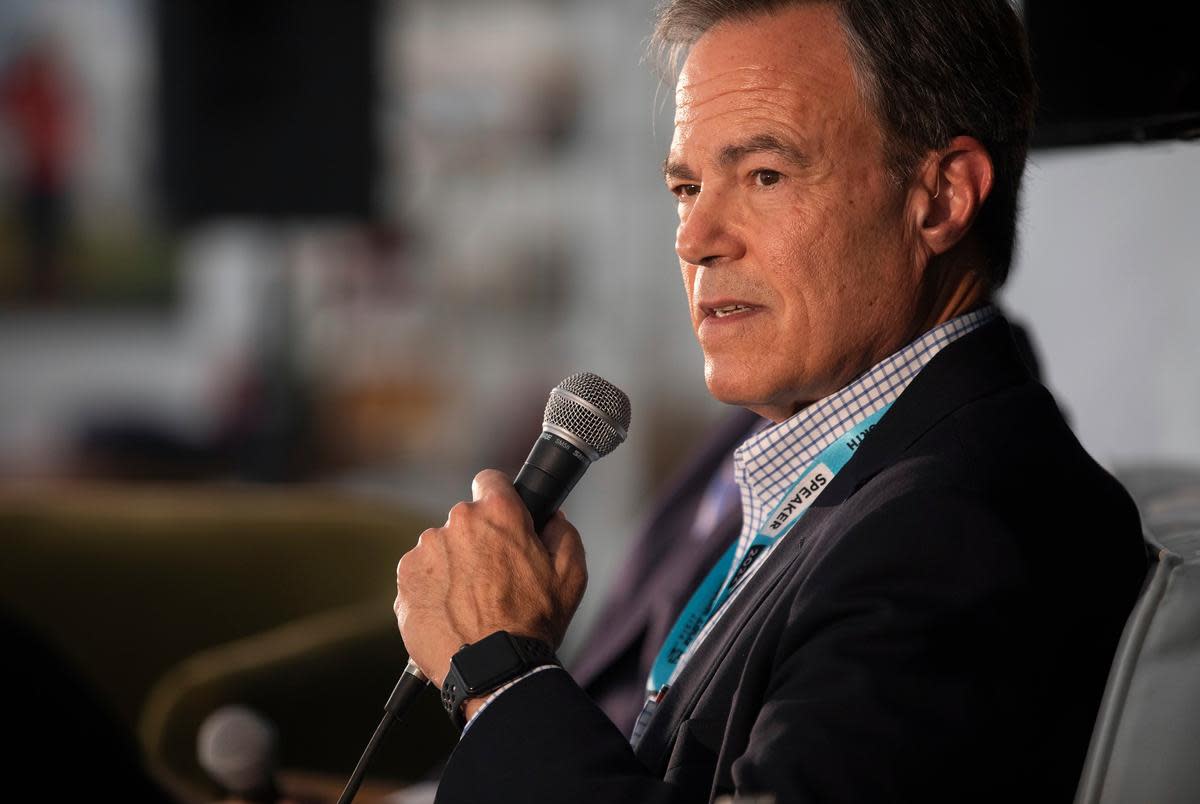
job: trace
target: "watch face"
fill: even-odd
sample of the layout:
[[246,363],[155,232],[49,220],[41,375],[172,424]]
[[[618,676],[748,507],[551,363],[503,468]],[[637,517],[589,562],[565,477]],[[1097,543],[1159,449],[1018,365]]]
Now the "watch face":
[[468,698],[480,692],[488,691],[510,679],[520,672],[524,665],[505,633],[498,632],[472,645],[456,654],[453,661],[467,687]]

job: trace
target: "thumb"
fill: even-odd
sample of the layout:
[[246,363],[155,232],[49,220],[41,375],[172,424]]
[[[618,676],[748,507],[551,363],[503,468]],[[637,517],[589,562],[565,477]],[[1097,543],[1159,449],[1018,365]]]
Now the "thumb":
[[473,500],[477,501],[491,492],[498,492],[502,495],[509,494],[515,494],[512,487],[513,480],[502,472],[494,469],[486,469],[481,471],[474,477],[471,486]]

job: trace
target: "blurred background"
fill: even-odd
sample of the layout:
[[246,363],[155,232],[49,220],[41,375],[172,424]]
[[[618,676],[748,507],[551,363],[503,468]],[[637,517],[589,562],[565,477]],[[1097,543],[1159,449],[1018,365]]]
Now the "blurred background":
[[[627,391],[635,407],[629,443],[597,465],[568,507],[588,546],[591,587],[563,652],[583,636],[628,536],[667,472],[723,413],[705,390],[672,250],[676,209],[659,176],[671,133],[672,94],[641,59],[653,12],[649,0],[242,0],[0,0],[0,521],[4,542],[3,604],[62,652],[180,790],[205,791],[194,761],[196,719],[229,698],[251,698],[277,721],[290,765],[344,775],[350,768],[404,659],[388,606],[395,562],[423,528],[439,523],[482,466],[516,471],[538,431],[547,391],[568,373],[593,370]],[[1031,333],[1050,385],[1087,448],[1105,465],[1199,460],[1200,254],[1200,100],[1196,48],[1163,3],[1143,5],[1137,19],[1081,19],[1047,3],[1025,5],[1043,93],[1043,112],[1027,178],[1019,257],[1002,303]],[[380,773],[400,778],[419,775],[450,739],[441,723],[425,754]],[[282,687],[278,675],[302,656],[309,686]],[[319,738],[287,740],[319,722]]]

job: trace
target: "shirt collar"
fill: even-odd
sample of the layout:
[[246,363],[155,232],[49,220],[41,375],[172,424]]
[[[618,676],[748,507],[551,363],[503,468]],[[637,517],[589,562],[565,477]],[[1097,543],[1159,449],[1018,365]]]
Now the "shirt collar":
[[735,478],[742,492],[744,538],[747,529],[752,534],[760,529],[765,518],[798,475],[826,448],[858,422],[893,402],[927,363],[945,346],[990,321],[998,314],[995,306],[988,305],[940,324],[869,369],[842,389],[807,406],[785,421],[768,427],[748,439],[735,453]]

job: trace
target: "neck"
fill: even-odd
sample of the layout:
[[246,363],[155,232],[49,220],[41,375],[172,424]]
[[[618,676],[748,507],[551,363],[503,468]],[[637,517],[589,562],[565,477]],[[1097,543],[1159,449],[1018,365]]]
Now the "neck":
[[[876,363],[895,351],[914,341],[925,333],[941,324],[979,308],[990,302],[990,288],[980,272],[970,269],[956,271],[946,266],[948,280],[927,289],[923,294],[909,321],[908,331],[874,358]],[[808,400],[785,406],[746,406],[753,412],[776,423],[783,422],[810,404],[815,400]],[[871,366],[863,366],[866,371]]]
[[957,268],[946,265],[942,266],[933,265],[930,270],[944,270],[947,274],[946,281],[935,284],[927,289],[912,320],[912,324],[907,342],[911,342],[922,334],[945,322],[979,308],[990,301],[990,290],[988,282],[980,271],[970,268]]

